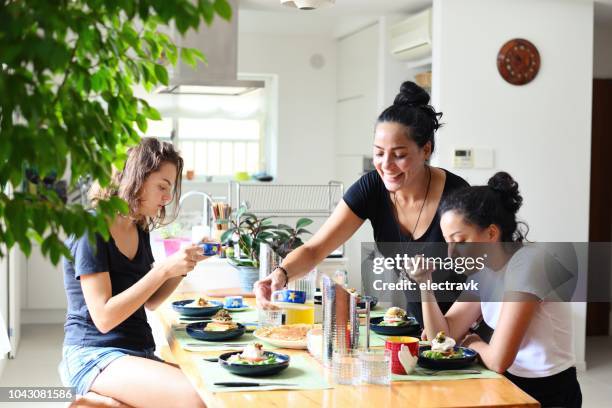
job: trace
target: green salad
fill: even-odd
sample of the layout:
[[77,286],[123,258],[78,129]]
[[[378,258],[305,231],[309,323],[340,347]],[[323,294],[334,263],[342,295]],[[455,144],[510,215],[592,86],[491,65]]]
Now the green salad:
[[459,359],[464,357],[464,353],[462,349],[458,349],[453,351],[450,353],[443,353],[438,351],[428,350],[423,351],[421,355],[427,358],[436,360]]
[[264,365],[280,363],[284,360],[279,359],[275,356],[273,355],[269,355],[265,360],[257,361],[253,362],[245,359],[240,359],[240,358],[228,360],[231,364],[250,365]]

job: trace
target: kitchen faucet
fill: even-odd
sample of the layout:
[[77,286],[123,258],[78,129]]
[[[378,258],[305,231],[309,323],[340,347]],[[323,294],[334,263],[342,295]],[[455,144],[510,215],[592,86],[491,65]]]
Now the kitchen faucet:
[[209,234],[213,233],[212,213],[213,199],[210,195],[204,192],[194,190],[186,193],[180,198],[179,203],[179,210],[184,200],[191,196],[198,195],[203,197],[202,218],[202,225],[209,225]]

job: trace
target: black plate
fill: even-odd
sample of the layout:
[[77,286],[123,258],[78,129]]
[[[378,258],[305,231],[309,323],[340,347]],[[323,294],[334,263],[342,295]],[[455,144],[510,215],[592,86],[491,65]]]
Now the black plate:
[[421,332],[420,326],[416,320],[412,319],[408,324],[401,326],[379,326],[378,324],[383,321],[384,317],[378,317],[370,319],[370,326],[371,330],[378,334],[390,336],[419,336]]
[[192,323],[187,325],[186,330],[187,334],[192,337],[199,340],[210,341],[223,341],[237,338],[241,336],[245,333],[245,327],[241,324],[237,322],[238,328],[226,331],[204,331],[204,329],[210,322],[199,322],[197,323]]
[[417,364],[422,367],[435,370],[450,370],[461,369],[472,365],[475,361],[478,354],[475,350],[468,348],[457,346],[455,346],[455,350],[462,349],[464,352],[465,358],[455,359],[436,360],[422,356],[422,352],[431,348],[430,346],[423,346],[419,348],[419,355]]
[[220,365],[232,373],[243,376],[254,377],[269,375],[275,374],[285,369],[289,366],[290,357],[288,355],[266,351],[263,353],[267,356],[273,355],[282,360],[281,362],[273,364],[261,365],[252,365],[232,364],[227,362],[227,359],[232,355],[241,353],[241,351],[236,351],[225,353],[220,355],[218,360]]
[[172,302],[172,307],[174,311],[184,316],[197,317],[207,317],[212,316],[223,307],[222,303],[217,301],[209,301],[209,303],[215,305],[210,307],[186,307],[185,305],[189,303],[193,302],[194,299],[186,299],[188,300],[183,300]]

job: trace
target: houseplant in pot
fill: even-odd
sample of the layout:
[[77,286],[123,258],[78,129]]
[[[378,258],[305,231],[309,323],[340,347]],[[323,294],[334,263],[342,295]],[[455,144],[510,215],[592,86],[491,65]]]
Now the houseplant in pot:
[[279,255],[283,258],[292,250],[303,244],[301,235],[311,233],[303,228],[311,224],[312,220],[305,218],[298,220],[295,228],[284,224],[274,225],[270,217],[259,218],[254,214],[246,212],[246,208],[241,207],[231,219],[229,228],[221,237],[221,242],[224,244],[231,240],[238,243],[241,255],[228,257],[228,262],[239,271],[241,289],[248,292],[252,292],[253,284],[259,279],[259,251],[261,243],[267,243]]
[[239,244],[239,252],[238,256],[229,256],[227,261],[239,271],[240,284],[243,291],[252,292],[254,282],[258,280],[259,276],[259,247],[262,242],[268,243],[275,235],[275,227],[269,217],[259,218],[254,214],[246,212],[246,207],[241,207],[234,216],[230,218],[229,228],[221,236],[221,243],[225,244],[231,239]]

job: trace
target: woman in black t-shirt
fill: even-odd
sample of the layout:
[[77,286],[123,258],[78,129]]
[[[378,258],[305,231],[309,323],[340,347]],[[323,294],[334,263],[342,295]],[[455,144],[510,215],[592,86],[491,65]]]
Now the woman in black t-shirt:
[[[255,283],[255,291],[259,304],[263,307],[270,307],[269,300],[272,291],[280,289],[289,281],[305,274],[346,241],[356,232],[366,219],[370,219],[374,232],[374,240],[378,243],[444,242],[439,223],[438,206],[443,196],[460,187],[469,185],[463,179],[443,169],[428,166],[428,162],[434,150],[434,133],[438,129],[441,115],[430,105],[428,93],[412,82],[404,82],[393,104],[381,113],[376,124],[373,146],[373,162],[376,170],[366,174],[350,187],[330,217],[321,228],[307,243],[290,253],[282,263],[270,276]],[[413,302],[409,310],[420,321],[421,312],[419,302]]]
[[74,387],[81,398],[77,401],[80,406],[181,406],[200,407],[205,405],[187,378],[176,366],[166,364],[154,355],[155,346],[144,308],[153,310],[171,294],[186,274],[194,269],[197,262],[205,259],[199,246],[191,245],[154,264],[149,238],[149,231],[166,220],[166,206],[179,200],[183,160],[170,144],[151,138],[143,138],[138,146],[130,148],[124,170],[114,172],[110,186],[105,188],[95,185],[89,193],[95,207],[100,200],[117,196],[125,200],[129,208],[128,215],[117,215],[109,224],[110,237],[107,241],[97,234],[95,243],[90,243],[87,237],[70,237],[66,243],[71,252],[73,260],[64,259],[64,281],[68,303],[62,359],[59,371],[64,385]]

